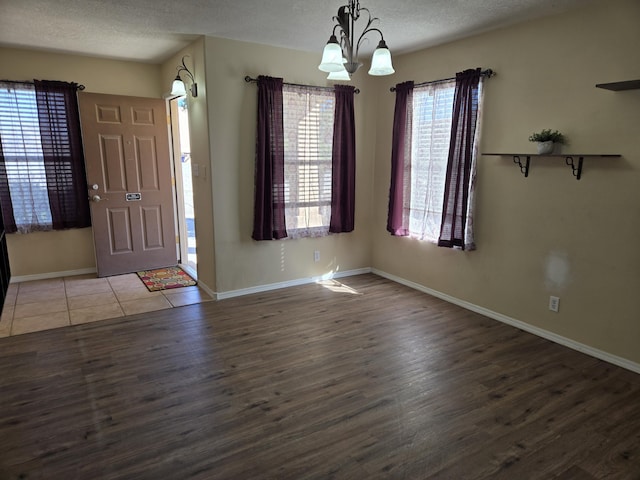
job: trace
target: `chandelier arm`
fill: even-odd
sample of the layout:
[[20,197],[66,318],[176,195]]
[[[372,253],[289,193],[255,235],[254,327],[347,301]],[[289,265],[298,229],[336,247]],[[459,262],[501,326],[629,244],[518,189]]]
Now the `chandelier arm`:
[[367,22],[362,32],[358,38],[358,40],[355,46],[355,51],[356,59],[359,55],[359,50],[362,43],[365,39],[365,37],[369,32],[376,31],[381,35],[382,39],[384,39],[382,33],[378,28],[372,27],[372,23],[379,21],[379,17],[372,17],[371,13],[369,9],[364,7],[360,8],[359,6],[358,10],[362,10],[367,12],[368,18]]
[[359,53],[359,49],[364,39],[365,41],[365,35],[370,32],[374,32],[374,31],[379,33],[382,41],[384,41],[384,37],[380,29],[376,28],[367,28],[369,29],[365,29],[359,38],[356,48],[356,55],[357,57]]
[[344,7],[348,7],[350,13],[353,19],[356,21],[359,19],[360,15],[360,9],[369,11],[365,8],[361,8],[359,0],[349,0],[349,5],[348,5]]
[[349,9],[350,5],[346,5],[339,8],[338,15],[334,16],[333,20],[337,23],[334,27],[333,32],[335,36],[336,28],[340,28],[340,44],[342,48],[347,50],[348,57],[348,61],[351,61],[353,54],[353,40],[352,36],[353,30],[353,25],[348,25],[351,18],[351,23],[353,24],[353,15],[350,15]]
[[347,62],[351,62],[353,58],[353,46],[352,39],[350,39],[343,31],[341,34],[341,46],[346,52]]
[[[377,28],[370,26],[375,22],[380,20],[376,17],[372,17],[369,9],[364,7],[360,7],[358,2],[351,0],[349,5],[346,5],[340,8],[337,15],[332,18],[337,22],[333,29],[334,34],[337,27],[341,29],[341,47],[346,50],[348,63],[358,63],[359,49],[366,36],[369,32],[376,31],[380,34],[382,40],[384,40],[382,32]],[[355,41],[355,23],[360,17],[360,11],[366,11],[368,16],[367,22],[356,43]]]
[[[353,25],[353,17],[350,13],[348,4],[339,8],[338,14],[332,18],[338,25],[341,29],[344,34],[345,32],[348,37],[350,30],[349,19],[351,19]],[[335,25],[334,27],[334,34],[335,32]]]

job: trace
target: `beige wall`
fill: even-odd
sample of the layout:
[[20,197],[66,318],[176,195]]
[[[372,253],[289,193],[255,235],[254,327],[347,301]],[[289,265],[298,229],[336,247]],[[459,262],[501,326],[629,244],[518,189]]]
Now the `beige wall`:
[[[199,176],[192,178],[193,193],[197,243],[197,266],[199,283],[214,291],[216,286],[213,223],[214,214],[212,197],[211,164],[209,144],[209,117],[207,99],[207,85],[205,75],[204,39],[199,39],[163,63],[161,72],[163,85],[169,88],[176,75],[177,69],[183,56],[188,55],[185,59],[185,63],[195,78],[197,85],[197,97],[192,97],[190,93],[187,94],[191,156],[191,163],[198,166]],[[187,87],[191,86],[186,75],[182,74],[183,79],[187,80]]]
[[[370,205],[372,182],[374,123],[373,79],[359,72],[354,82],[363,92],[355,100],[357,141],[356,218],[355,232],[346,234],[333,235],[323,238],[257,242],[251,239],[252,230],[257,89],[255,84],[248,84],[243,80],[246,75],[256,78],[260,74],[282,77],[288,82],[318,85],[328,85],[325,75],[317,69],[320,53],[315,54],[259,45],[207,37],[205,41],[207,92],[215,232],[212,248],[215,248],[217,291],[224,292],[322,275],[333,272],[362,268],[370,265]],[[313,251],[320,250],[321,261],[314,264]],[[198,231],[199,250],[202,240]]]
[[[378,115],[373,216],[373,267],[394,275],[635,362],[640,362],[640,250],[637,245],[640,234],[640,91],[614,92],[593,88],[596,83],[640,79],[640,62],[636,46],[640,45],[640,3],[634,0],[617,0],[482,35],[435,48],[395,58],[396,75],[390,80],[377,85],[381,101]],[[479,250],[471,252],[452,251],[407,239],[390,237],[385,231],[390,169],[391,133],[394,96],[388,92],[388,84],[408,80],[425,81],[452,76],[456,71],[475,67],[492,68],[499,74],[486,82],[481,152],[535,152],[535,145],[527,141],[528,135],[543,128],[560,129],[570,140],[563,152],[623,154],[623,159],[585,159],[582,180],[576,180],[562,158],[533,158],[529,178],[522,176],[510,157],[481,157],[478,165],[476,239]],[[553,313],[548,310],[549,295],[560,296],[560,313]]]
[[[0,78],[11,80],[29,80],[38,79],[72,81],[85,85],[87,92],[153,97],[161,97],[162,89],[159,66],[139,63],[117,61],[80,56],[49,53],[18,49],[0,48]],[[91,228],[48,232],[25,234],[8,234],[7,239],[11,270],[14,277],[78,270],[95,269],[95,257]]]

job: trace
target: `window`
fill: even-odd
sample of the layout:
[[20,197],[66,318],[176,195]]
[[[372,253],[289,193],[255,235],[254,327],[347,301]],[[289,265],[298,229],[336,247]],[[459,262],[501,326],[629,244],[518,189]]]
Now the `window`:
[[409,236],[448,248],[475,249],[472,214],[474,201],[475,177],[482,85],[482,71],[478,68],[459,72],[454,80],[446,80],[415,86],[411,80],[397,85],[393,128],[391,180],[387,229],[394,236]]
[[355,222],[355,155],[354,86],[337,85],[330,89],[319,87],[284,84],[282,78],[258,76],[258,87],[254,206],[253,240],[264,240],[316,236],[354,231]]
[[413,110],[410,174],[410,194],[408,198],[409,220],[409,236],[437,243],[440,233],[452,118],[453,99],[455,90],[455,80],[414,88],[412,111]]
[[7,232],[28,233],[32,231],[84,227],[91,225],[89,213],[76,93],[77,84],[49,81],[35,81],[34,84],[14,82],[0,82],[0,195],[3,217]]
[[6,173],[17,230],[23,233],[35,230],[47,230],[52,228],[52,221],[48,198],[44,161],[38,118],[35,90],[34,85],[22,85],[19,89],[4,86],[0,90],[0,136],[5,164]]
[[287,236],[292,238],[328,235],[331,214],[332,150],[335,97],[333,91],[293,85],[283,85],[284,167],[285,220]]

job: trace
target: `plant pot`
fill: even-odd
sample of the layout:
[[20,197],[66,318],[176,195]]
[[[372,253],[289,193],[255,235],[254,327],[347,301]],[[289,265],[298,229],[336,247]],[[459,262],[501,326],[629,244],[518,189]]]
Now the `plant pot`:
[[554,142],[552,141],[547,141],[545,142],[537,142],[537,150],[538,154],[544,155],[545,154],[549,154],[553,153],[554,147]]

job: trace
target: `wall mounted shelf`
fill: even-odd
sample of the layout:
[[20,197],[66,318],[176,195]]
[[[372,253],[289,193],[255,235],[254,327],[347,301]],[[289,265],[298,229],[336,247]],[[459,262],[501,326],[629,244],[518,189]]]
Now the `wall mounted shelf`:
[[595,87],[614,91],[620,91],[629,90],[640,89],[640,79],[638,80],[634,80],[617,82],[598,84],[597,83]]
[[[575,178],[580,181],[583,165],[584,158],[593,158],[597,157],[602,158],[621,157],[621,154],[538,154],[516,153],[482,153],[482,155],[489,156],[509,156],[513,158],[513,162],[519,166],[522,174],[526,177],[528,177],[531,159],[534,157],[560,157],[565,159],[565,163],[571,167],[572,173]],[[574,160],[574,157],[578,159],[577,166]]]

